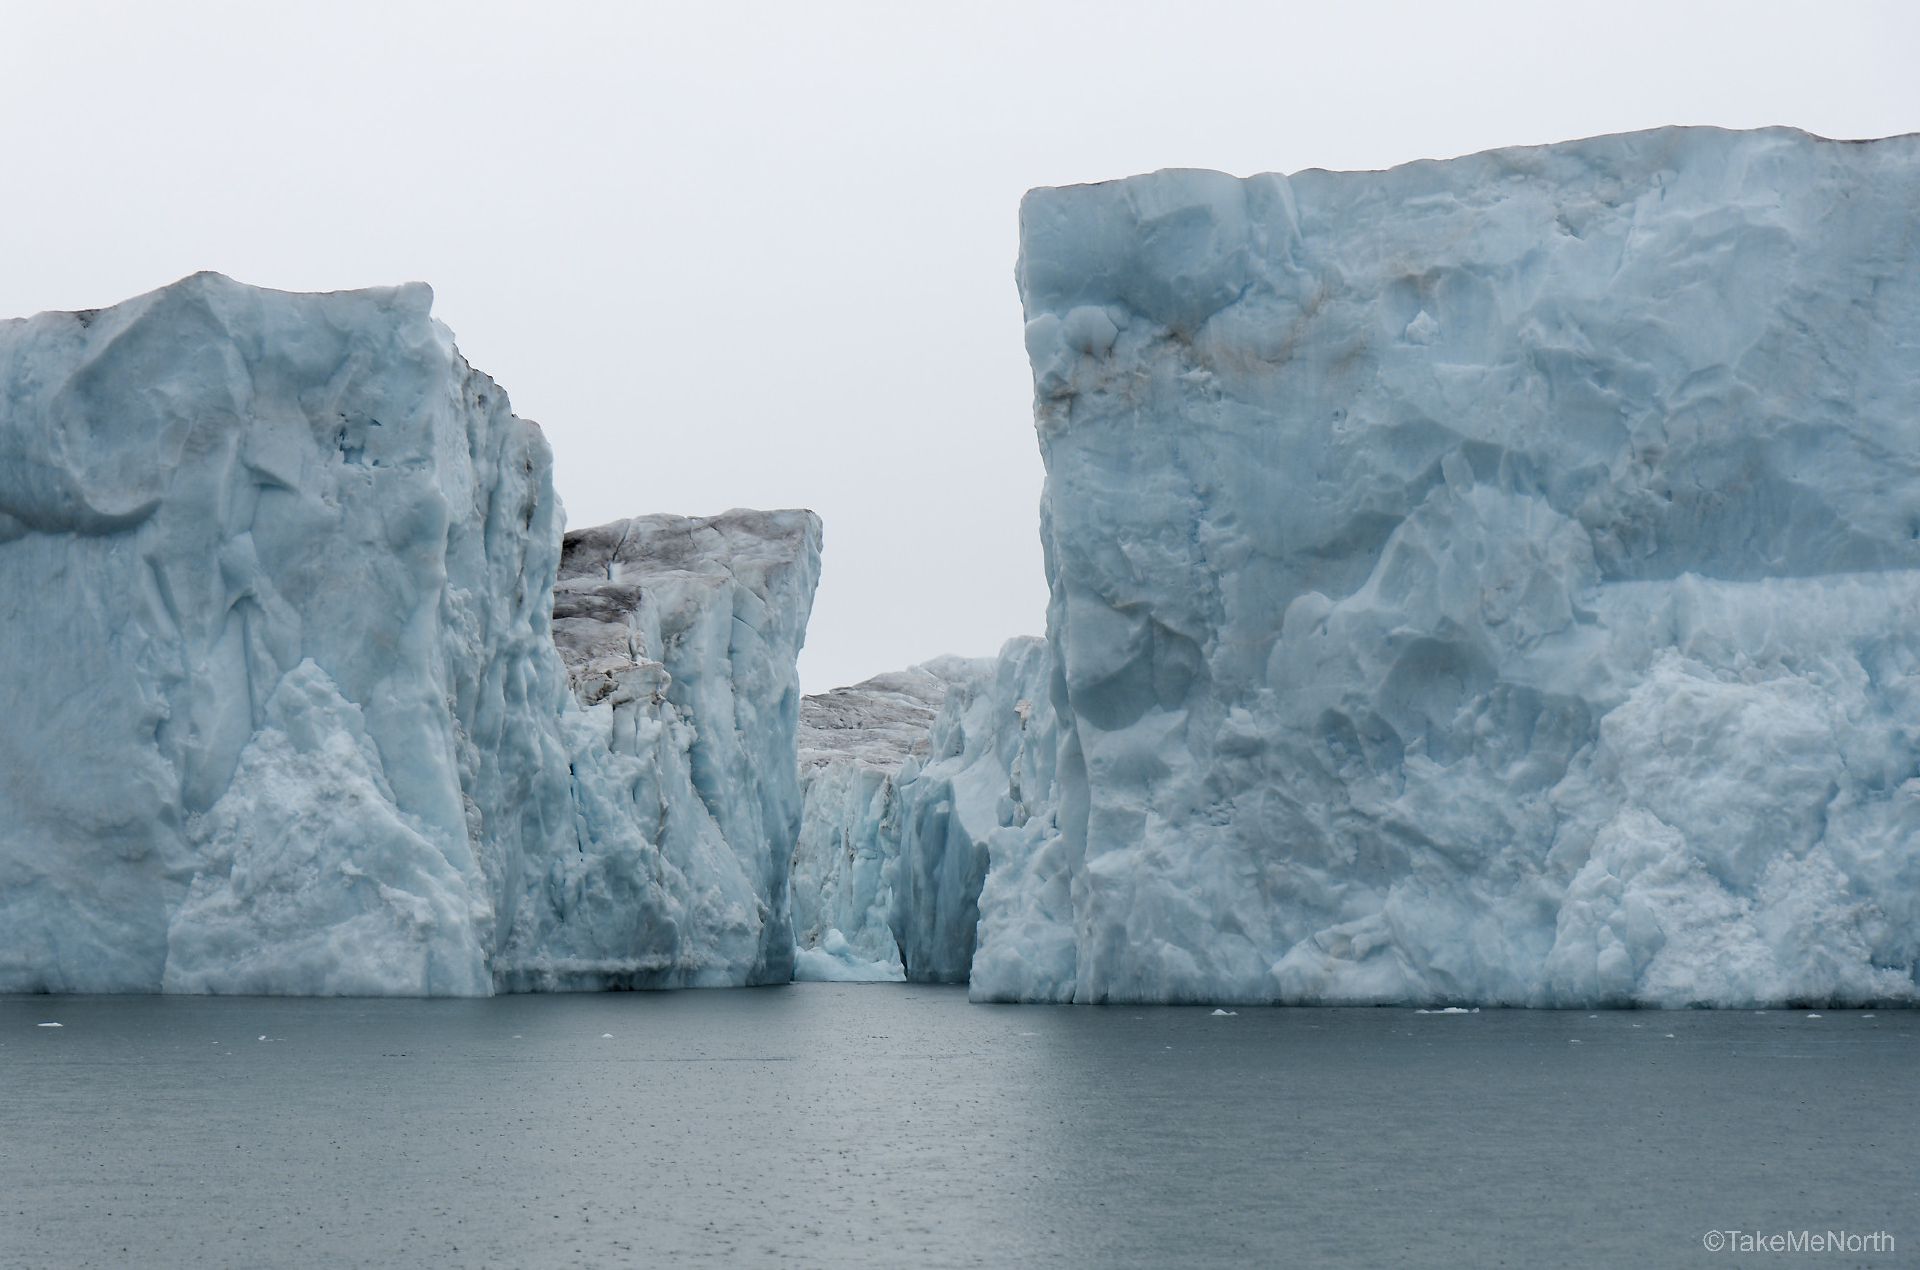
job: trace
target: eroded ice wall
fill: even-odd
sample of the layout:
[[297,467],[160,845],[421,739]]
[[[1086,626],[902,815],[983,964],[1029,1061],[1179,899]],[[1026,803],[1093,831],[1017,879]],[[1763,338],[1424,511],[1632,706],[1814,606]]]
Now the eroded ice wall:
[[[1043,510],[1058,711],[1061,850],[1032,883],[1072,895],[1073,999],[1715,1004],[1912,998],[1920,931],[1920,139],[1838,144],[1787,130],[1670,129],[1365,172],[1236,178],[1192,170],[1029,194],[1022,208],[1021,282],[1047,481]],[[994,996],[1063,995],[1010,960],[996,972]]]
[[1010,640],[997,658],[946,659],[807,699],[801,758],[807,808],[792,873],[801,978],[904,978],[940,982],[980,982],[976,946],[983,930],[983,886],[991,890],[990,861],[1009,897],[991,916],[1020,924],[997,945],[1000,962],[1026,965],[1028,975],[1058,977],[1058,939],[1046,940],[1036,930],[1054,897],[1040,886],[1027,896],[1025,880],[1054,844],[1051,770],[1057,747],[1048,700],[1045,641],[1028,637]]
[[[819,575],[821,524],[812,511],[733,511],[714,517],[646,516],[567,534],[554,601],[554,635],[581,711],[566,720],[575,782],[577,852],[561,852],[542,879],[538,919],[504,965],[512,983],[545,987],[724,985],[785,982],[791,978],[793,949],[786,871],[799,828],[801,796],[794,760],[799,696],[796,664]],[[608,931],[628,932],[609,948]]]
[[[575,706],[550,631],[561,531],[546,442],[456,350],[423,285],[321,295],[273,293],[205,273],[110,309],[0,323],[0,991],[203,991],[277,993],[486,994],[508,968],[578,957],[618,965],[657,959],[663,944],[689,979],[724,964],[755,918],[745,902],[680,916],[667,936],[645,919],[677,884],[658,869],[661,822],[693,815],[669,761],[621,763],[599,716]],[[581,872],[630,890],[629,918],[584,930],[563,881]],[[663,794],[614,849],[591,856],[583,826],[615,817],[649,779]],[[780,705],[737,707],[743,731],[772,718],[765,745],[776,750]],[[770,875],[761,902],[783,912]]]
[[801,829],[792,858],[790,894],[796,947],[796,978],[822,980],[890,980],[905,976],[898,943],[891,926],[893,861],[898,857],[898,783],[909,761],[925,759],[932,723],[952,681],[973,673],[974,662],[945,658],[802,699],[798,766],[804,801]]
[[1014,846],[995,847],[1005,830],[1024,835],[1029,822],[1051,819],[1051,781],[1034,779],[1035,763],[1048,764],[1054,750],[1048,713],[1035,714],[1046,663],[1044,642],[1032,637],[1017,637],[952,685],[931,728],[926,760],[901,778],[890,922],[901,947],[909,979],[935,982],[968,983],[973,968],[981,919],[981,895],[995,851],[1012,857]]

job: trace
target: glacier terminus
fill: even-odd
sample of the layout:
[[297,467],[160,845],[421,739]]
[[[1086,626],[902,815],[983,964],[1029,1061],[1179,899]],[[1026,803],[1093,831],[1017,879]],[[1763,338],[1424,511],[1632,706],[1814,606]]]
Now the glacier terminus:
[[1017,275],[1046,483],[1037,524],[1050,596],[1045,629],[983,658],[945,657],[802,700],[796,666],[822,565],[822,524],[807,510],[650,515],[567,532],[543,435],[459,354],[424,285],[298,296],[201,274],[109,309],[0,322],[0,991],[416,995],[852,981],[966,983],[975,1001],[1720,1007],[1913,1001],[1920,932],[1920,139],[1838,143],[1787,129],[1672,128],[1362,171],[1249,176],[1179,170],[1027,194]]

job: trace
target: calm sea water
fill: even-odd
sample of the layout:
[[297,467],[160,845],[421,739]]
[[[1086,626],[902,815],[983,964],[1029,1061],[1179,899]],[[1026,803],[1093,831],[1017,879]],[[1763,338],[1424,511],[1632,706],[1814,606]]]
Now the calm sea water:
[[962,990],[886,985],[798,985],[780,989],[429,1001],[0,997],[0,1265],[500,1265],[1095,1266],[1756,1264],[1797,1258],[1706,1253],[1706,1230],[1890,1232],[1897,1252],[1818,1258],[1818,1264],[1913,1264],[1920,1253],[1920,1014],[1897,1012],[1415,1014],[1408,1010],[1105,1008],[969,1006]]

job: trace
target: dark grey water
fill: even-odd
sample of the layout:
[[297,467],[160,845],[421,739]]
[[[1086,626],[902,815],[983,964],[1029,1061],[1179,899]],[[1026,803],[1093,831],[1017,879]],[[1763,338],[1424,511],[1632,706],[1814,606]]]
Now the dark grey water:
[[785,989],[426,1002],[175,998],[0,998],[0,1263],[11,1265],[746,1265],[1003,1266],[1752,1264],[1806,1259],[1705,1252],[1705,1230],[1890,1232],[1896,1252],[1817,1258],[1819,1264],[1912,1264],[1920,1250],[1920,1014],[1840,1012],[1418,1015],[1408,1010],[1240,1010],[968,1006],[960,989],[799,984]]

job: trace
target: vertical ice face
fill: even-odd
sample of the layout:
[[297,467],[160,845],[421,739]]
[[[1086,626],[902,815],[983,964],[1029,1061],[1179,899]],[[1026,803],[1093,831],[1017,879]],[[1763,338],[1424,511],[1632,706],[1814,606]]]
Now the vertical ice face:
[[[907,978],[923,981],[981,983],[976,947],[989,931],[1005,932],[993,955],[1001,976],[1020,966],[1025,982],[1046,970],[1031,961],[1040,947],[1057,964],[1059,942],[1034,929],[1049,917],[1045,886],[1027,887],[1027,878],[1053,860],[1052,763],[1057,747],[1047,700],[1047,645],[1036,638],[1016,638],[995,658],[948,658],[807,699],[801,752],[806,811],[792,872],[800,978]],[[996,908],[982,899],[997,882],[1006,900]]]
[[901,772],[897,822],[898,846],[893,878],[891,924],[900,943],[909,979],[937,982],[969,982],[981,920],[981,894],[1000,833],[1035,818],[1032,790],[1045,787],[1030,778],[1032,734],[1045,732],[1033,718],[1037,672],[1044,673],[1045,645],[1036,638],[1011,639],[997,658],[976,662],[971,674],[955,679],[932,725],[925,760]]
[[1730,1003],[1913,997],[1920,947],[1920,449],[1920,140],[1838,144],[1786,130],[1671,129],[1366,172],[1251,177],[1171,171],[1103,185],[1033,191],[1023,205],[1020,274],[1047,482],[1041,521],[1050,582],[1061,843],[1021,890],[987,900],[986,926],[1020,927],[992,910],[1047,888],[1072,908],[1071,986],[997,962],[989,994],[1073,999]]
[[[788,941],[770,931],[784,911],[782,821],[793,818],[791,673],[817,561],[817,524],[779,538],[793,564],[696,565],[676,546],[679,573],[739,572],[715,619],[691,582],[667,585],[675,647],[662,654],[683,696],[664,698],[657,758],[608,738],[606,714],[577,706],[552,638],[552,589],[562,547],[546,442],[456,350],[423,285],[322,295],[267,292],[206,273],[107,310],[0,323],[0,990],[472,994],[541,982],[525,964],[642,962],[659,951],[686,980],[735,982],[780,971]],[[625,920],[583,926],[566,885],[587,876],[629,893]],[[722,875],[704,876],[690,847],[664,864],[660,845],[702,835]],[[744,801],[714,828],[705,795],[734,780]],[[687,734],[721,710],[706,758]],[[595,982],[553,973],[554,986]],[[611,864],[586,850],[606,840]]]
[[894,862],[898,855],[898,786],[908,761],[925,759],[932,722],[952,682],[975,672],[976,662],[946,658],[802,700],[799,756],[804,805],[800,834],[791,860],[791,899],[798,979],[899,979],[904,973],[898,942],[891,925]]
[[[550,860],[538,880],[536,915],[502,965],[509,982],[544,987],[719,985],[790,980],[793,948],[786,875],[800,823],[801,792],[794,762],[799,697],[796,664],[819,575],[821,524],[811,511],[735,511],[713,517],[647,516],[568,534],[555,595],[554,635],[582,714],[568,720],[578,849]],[[605,931],[631,931],[610,946]]]
[[978,918],[969,976],[971,1000],[1071,1002],[1077,975],[1072,884],[1076,864],[1063,854],[1078,847],[1062,834],[1056,765],[1061,747],[1058,719],[1051,700],[1055,689],[1055,664],[1047,641],[1023,636],[1005,644],[995,666],[985,720],[973,729],[990,759],[965,765],[972,770],[956,787],[988,791],[988,773],[999,778],[991,826],[985,830],[986,870],[975,906]]
[[7,703],[0,758],[0,983],[13,990],[487,992],[487,961],[509,912],[496,902],[516,859],[566,824],[567,788],[553,728],[521,725],[557,716],[565,688],[545,627],[560,534],[545,442],[455,350],[422,285],[316,296],[266,292],[205,273],[113,309],[0,323],[0,698]]

